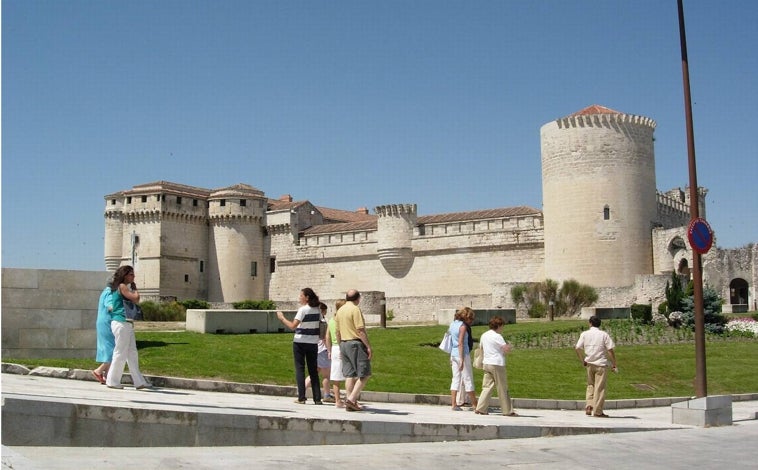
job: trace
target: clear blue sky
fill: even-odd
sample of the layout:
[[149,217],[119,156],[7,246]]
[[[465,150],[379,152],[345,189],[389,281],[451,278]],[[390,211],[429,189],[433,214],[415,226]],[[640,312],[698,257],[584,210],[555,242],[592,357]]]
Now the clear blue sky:
[[[420,215],[522,205],[541,208],[540,126],[594,104],[655,119],[657,186],[661,191],[688,185],[685,116],[676,0],[594,1],[296,1],[162,0],[158,1],[2,0],[2,266],[103,271],[104,195],[144,183],[165,180],[212,189],[239,183],[251,184],[273,199],[288,193],[317,205],[349,210],[393,203],[418,203]],[[699,183],[709,189],[707,217],[722,248],[758,242],[757,154],[758,1],[684,1]]]

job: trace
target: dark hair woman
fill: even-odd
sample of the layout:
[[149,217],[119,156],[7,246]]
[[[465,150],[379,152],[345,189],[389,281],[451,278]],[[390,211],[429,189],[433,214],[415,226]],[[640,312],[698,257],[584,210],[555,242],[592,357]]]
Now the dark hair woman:
[[152,388],[151,384],[144,378],[139,369],[139,361],[134,330],[133,321],[127,319],[124,310],[124,298],[138,304],[140,300],[140,295],[134,282],[135,274],[133,267],[127,265],[119,267],[114,275],[111,290],[111,329],[115,338],[115,346],[111,365],[105,384],[110,388],[122,389],[121,380],[125,365],[128,365],[133,384],[137,390]]
[[300,306],[292,322],[285,318],[283,312],[277,310],[277,316],[282,323],[295,332],[293,340],[293,351],[295,372],[298,394],[297,403],[306,404],[305,370],[306,364],[310,378],[312,393],[315,404],[322,404],[321,388],[319,382],[317,359],[321,317],[321,313],[319,308],[320,302],[319,298],[311,288],[306,287],[300,291],[298,299]]

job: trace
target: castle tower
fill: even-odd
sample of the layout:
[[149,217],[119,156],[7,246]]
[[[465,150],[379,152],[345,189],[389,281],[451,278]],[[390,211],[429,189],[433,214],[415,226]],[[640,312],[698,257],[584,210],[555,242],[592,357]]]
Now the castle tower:
[[104,216],[105,220],[104,245],[104,258],[106,270],[112,272],[118,269],[121,264],[122,258],[123,227],[122,217],[124,200],[122,192],[105,196],[106,204]]
[[625,114],[595,105],[571,115],[546,124],[541,129],[541,142],[545,255],[545,276],[560,282],[572,278],[595,287],[619,287],[632,285],[637,274],[653,273],[651,230],[657,212],[653,135],[656,123],[649,118]]
[[375,211],[378,216],[377,223],[377,250],[379,259],[386,271],[394,277],[399,278],[404,277],[410,269],[413,263],[412,242],[413,233],[417,223],[417,206],[413,204],[399,204],[395,205],[376,206]]
[[250,299],[265,299],[265,270],[267,266],[264,262],[264,222],[266,210],[266,200],[262,191],[248,185],[239,184],[213,191],[208,198],[209,236],[208,296],[210,302],[232,302]]

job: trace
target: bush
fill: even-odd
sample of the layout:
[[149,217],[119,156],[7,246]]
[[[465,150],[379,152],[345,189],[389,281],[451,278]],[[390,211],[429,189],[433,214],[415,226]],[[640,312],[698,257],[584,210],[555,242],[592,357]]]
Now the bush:
[[530,318],[542,318],[546,316],[547,311],[547,307],[542,302],[537,302],[531,306],[528,310],[528,314]]
[[143,321],[186,321],[186,308],[180,303],[175,301],[168,303],[158,303],[151,301],[145,301],[140,303],[140,306],[143,312]]
[[666,316],[667,313],[669,313],[668,307],[668,303],[667,301],[663,301],[658,307],[658,313],[661,315]]
[[[724,327],[727,322],[727,318],[721,312],[723,301],[716,290],[711,287],[706,285],[703,289],[704,328],[708,332],[716,333],[720,334],[724,332]],[[694,329],[695,322],[694,317],[694,296],[690,295],[682,300],[682,325],[691,329]]]
[[516,307],[524,306],[531,318],[540,318],[546,316],[548,305],[552,305],[555,316],[574,316],[579,314],[582,307],[589,307],[597,301],[598,295],[594,288],[588,285],[581,284],[572,279],[564,281],[559,290],[557,282],[548,278],[544,282],[525,285],[517,285],[511,288],[511,296]]
[[632,319],[639,321],[646,324],[650,324],[652,321],[652,306],[643,304],[633,304],[630,309]]
[[184,310],[191,309],[210,309],[210,305],[207,301],[196,299],[189,299],[178,302],[186,309]]
[[274,301],[268,300],[246,300],[242,301],[233,303],[233,308],[243,310],[276,310],[276,305]]

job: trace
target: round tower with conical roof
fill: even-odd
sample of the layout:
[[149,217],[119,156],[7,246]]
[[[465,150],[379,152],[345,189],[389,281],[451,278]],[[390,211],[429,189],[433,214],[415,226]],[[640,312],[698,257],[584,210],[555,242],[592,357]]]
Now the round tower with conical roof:
[[595,287],[620,287],[634,284],[635,275],[653,273],[651,230],[656,214],[656,191],[653,135],[656,123],[649,118],[627,114],[596,105],[546,124],[541,127],[541,146],[546,277],[560,282],[572,278]]

